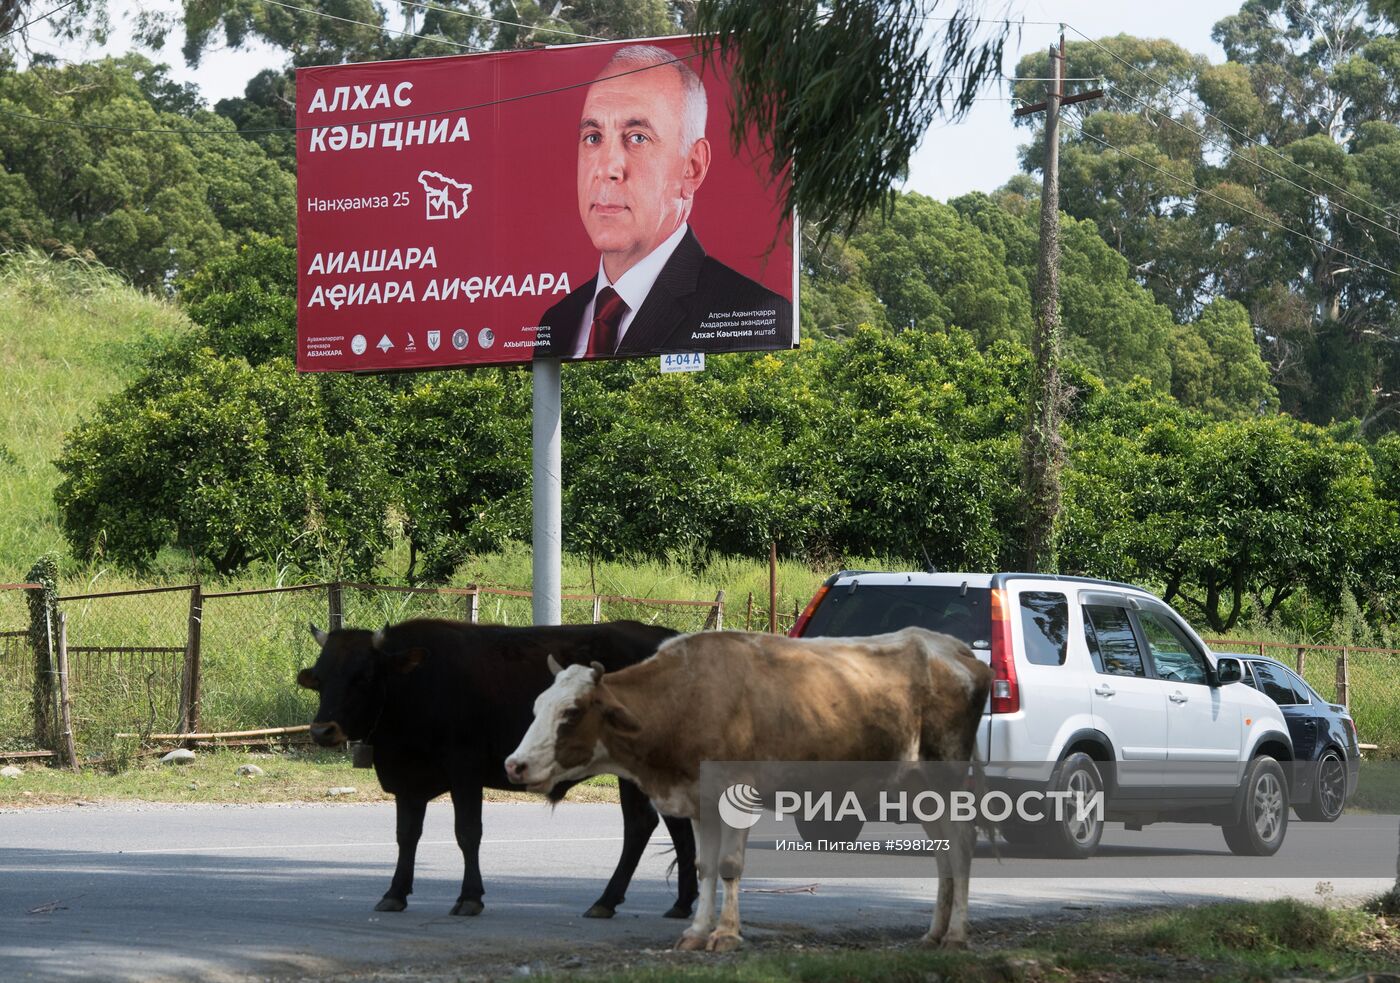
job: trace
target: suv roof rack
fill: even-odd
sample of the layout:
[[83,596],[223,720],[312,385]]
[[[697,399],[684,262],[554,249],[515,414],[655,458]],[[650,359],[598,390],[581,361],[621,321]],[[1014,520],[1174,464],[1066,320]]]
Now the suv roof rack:
[[1082,583],[1117,587],[1146,593],[1150,593],[1146,589],[1134,584],[1104,579],[1078,576],[1024,572],[1001,572],[993,575],[991,586],[1000,587],[1006,580],[1031,578],[1073,583]]

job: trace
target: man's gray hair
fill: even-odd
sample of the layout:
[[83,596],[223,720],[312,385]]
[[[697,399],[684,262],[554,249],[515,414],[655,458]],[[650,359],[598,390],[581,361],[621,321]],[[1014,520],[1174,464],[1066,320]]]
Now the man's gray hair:
[[682,93],[682,117],[681,121],[682,153],[688,153],[693,144],[704,137],[707,118],[707,99],[703,84],[694,70],[684,61],[671,52],[653,45],[630,45],[617,51],[599,75],[603,77],[649,69],[655,66],[665,66],[656,70],[673,69],[680,78]]

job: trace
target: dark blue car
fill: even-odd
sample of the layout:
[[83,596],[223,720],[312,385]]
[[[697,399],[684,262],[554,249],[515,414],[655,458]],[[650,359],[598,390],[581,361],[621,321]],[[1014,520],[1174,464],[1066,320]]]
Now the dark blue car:
[[1359,766],[1358,739],[1354,721],[1344,706],[1328,703],[1292,670],[1273,659],[1233,653],[1219,653],[1240,659],[1243,666],[1243,681],[1270,697],[1281,709],[1294,744],[1295,774],[1291,798],[1295,812],[1304,821],[1333,822],[1341,815],[1346,802],[1356,789]]

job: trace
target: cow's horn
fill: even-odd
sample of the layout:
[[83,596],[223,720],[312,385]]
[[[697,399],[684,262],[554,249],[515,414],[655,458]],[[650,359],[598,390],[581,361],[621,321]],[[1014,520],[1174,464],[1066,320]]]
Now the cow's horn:
[[590,663],[593,673],[595,683],[601,680],[605,672],[605,668],[600,662],[595,660]]
[[382,651],[385,641],[385,633],[389,627],[387,621],[384,627],[374,632],[371,640],[372,648],[376,650]]
[[562,672],[562,668],[553,654],[551,653],[547,655],[547,665],[553,675],[557,676]]
[[324,646],[328,638],[328,633],[318,628],[314,623],[310,623],[309,627],[312,634],[318,645]]

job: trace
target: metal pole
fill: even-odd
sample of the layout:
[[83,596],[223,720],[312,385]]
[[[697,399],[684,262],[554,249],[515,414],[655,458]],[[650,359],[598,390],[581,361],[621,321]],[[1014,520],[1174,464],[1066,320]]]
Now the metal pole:
[[561,623],[561,493],[561,364],[559,359],[537,359],[532,362],[533,384],[532,451],[533,473],[532,496],[533,507],[532,612],[534,625],[553,625]]
[[61,720],[65,750],[70,768],[75,771],[79,768],[76,752],[72,722],[67,653],[66,614],[61,612],[59,616],[58,678],[60,697]]

